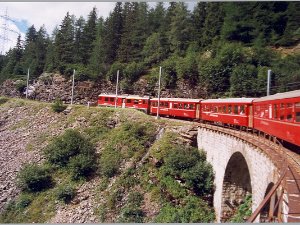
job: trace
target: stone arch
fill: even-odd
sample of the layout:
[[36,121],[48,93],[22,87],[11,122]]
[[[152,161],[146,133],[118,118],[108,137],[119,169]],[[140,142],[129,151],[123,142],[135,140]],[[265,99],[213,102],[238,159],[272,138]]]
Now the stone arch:
[[[260,214],[260,222],[269,222],[268,219],[269,214],[271,206],[274,207],[274,204],[278,201],[278,197],[276,193],[275,195],[273,195],[271,199],[267,202],[265,206],[262,210]],[[265,192],[264,199],[273,187],[274,185],[274,183],[272,182],[270,182],[267,187],[266,191]],[[274,213],[276,216],[278,212],[278,209],[276,209]]]
[[228,162],[225,171],[223,182],[222,193],[221,214],[220,218],[221,222],[226,222],[235,212],[238,207],[243,201],[248,194],[252,194],[251,178],[249,170],[248,165],[244,156],[239,152],[233,153]]

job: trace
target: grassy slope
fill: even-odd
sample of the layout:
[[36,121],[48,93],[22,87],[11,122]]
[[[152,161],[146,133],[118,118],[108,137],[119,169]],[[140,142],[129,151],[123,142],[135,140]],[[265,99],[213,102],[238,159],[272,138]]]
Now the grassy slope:
[[[0,222],[21,222],[25,223],[36,222],[40,223],[50,221],[55,216],[57,208],[63,207],[71,209],[77,207],[78,202],[74,201],[67,205],[57,200],[56,193],[59,187],[69,184],[78,190],[86,183],[92,184],[88,194],[93,197],[93,205],[91,209],[96,217],[95,222],[151,222],[155,221],[166,222],[182,222],[177,218],[172,218],[172,213],[184,213],[187,222],[203,222],[214,221],[214,214],[211,206],[203,201],[184,185],[179,185],[175,178],[167,181],[163,181],[162,172],[155,162],[163,157],[158,149],[163,149],[163,154],[169,154],[175,145],[180,145],[176,139],[176,134],[167,132],[158,142],[155,137],[161,127],[179,127],[185,124],[180,122],[172,122],[165,120],[155,120],[155,118],[135,110],[125,109],[99,108],[94,107],[90,108],[83,106],[74,106],[72,111],[67,115],[53,113],[49,104],[17,99],[10,99],[6,101],[0,98],[0,112],[13,108],[25,106],[24,118],[20,118],[19,123],[14,123],[8,128],[13,130],[24,129],[30,124],[26,117],[27,115],[38,114],[43,110],[44,115],[56,117],[56,123],[50,123],[47,128],[35,135],[26,147],[27,152],[49,143],[56,135],[63,133],[63,128],[70,128],[77,129],[95,145],[98,153],[98,169],[95,175],[88,180],[72,181],[67,170],[56,170],[53,175],[55,181],[53,188],[34,194],[22,193],[15,201],[10,203],[7,209],[0,216]],[[193,212],[193,207],[198,207],[197,213]],[[38,149],[41,154],[42,149]],[[191,201],[187,197],[191,197]]]

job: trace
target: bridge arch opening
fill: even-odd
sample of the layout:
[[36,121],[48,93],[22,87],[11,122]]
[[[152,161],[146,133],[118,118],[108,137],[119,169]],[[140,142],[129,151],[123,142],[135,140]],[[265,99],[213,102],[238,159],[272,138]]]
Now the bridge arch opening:
[[[260,214],[260,222],[273,222],[268,219],[272,220],[272,218],[269,218],[270,213],[274,215],[277,215],[278,213],[278,209],[277,207],[274,211],[274,204],[278,201],[278,197],[277,194],[276,194],[271,197],[271,198],[266,204],[262,210]],[[267,187],[267,188],[265,192],[264,198],[266,197],[269,192],[270,192],[274,185],[274,184],[272,181]]]
[[222,192],[222,197],[221,216],[220,218],[221,222],[228,222],[235,213],[239,206],[239,205],[243,203],[247,195],[251,195],[252,193],[251,180],[249,171],[247,163],[243,155],[239,152],[235,152],[231,157],[226,167],[225,172],[223,183]]

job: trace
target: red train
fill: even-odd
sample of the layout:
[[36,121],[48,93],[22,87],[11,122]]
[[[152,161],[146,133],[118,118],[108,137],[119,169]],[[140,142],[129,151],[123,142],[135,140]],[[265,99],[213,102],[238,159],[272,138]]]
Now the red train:
[[[209,99],[205,100],[199,99],[167,98],[160,98],[159,116],[173,117],[207,122],[211,122],[222,125],[232,125],[250,128],[261,131],[281,139],[296,146],[300,150],[300,90],[286,92],[260,98],[238,98],[216,99]],[[126,108],[133,108],[141,110],[152,115],[156,115],[158,108],[158,98],[123,95],[117,97],[117,101],[115,101],[115,95],[100,94],[98,98],[98,106],[114,106]]]

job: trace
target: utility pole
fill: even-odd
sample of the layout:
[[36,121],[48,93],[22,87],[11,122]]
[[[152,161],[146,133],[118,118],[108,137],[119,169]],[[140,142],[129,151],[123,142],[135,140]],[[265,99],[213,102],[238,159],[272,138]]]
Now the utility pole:
[[29,73],[30,69],[28,68],[27,78],[27,82],[26,93],[26,100],[28,98],[28,94],[29,82]]
[[271,95],[270,94],[270,90],[271,80],[271,71],[269,68],[268,72],[267,83],[267,96]]
[[156,119],[159,119],[159,115],[160,103],[160,96],[161,82],[161,77],[162,67],[160,67],[159,74],[159,80],[158,95],[158,99],[157,114]]
[[72,85],[72,91],[71,102],[71,106],[73,103],[74,91],[74,87],[75,73],[75,68],[73,71]]
[[115,108],[117,108],[117,103],[118,89],[119,75],[119,69],[117,72],[117,77],[116,86],[116,90],[115,103]]

